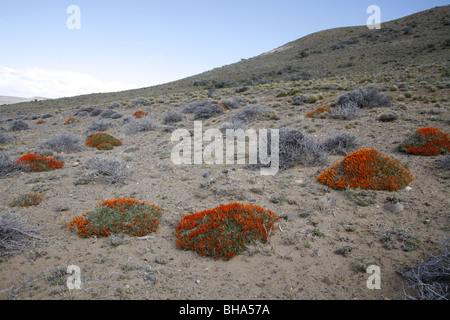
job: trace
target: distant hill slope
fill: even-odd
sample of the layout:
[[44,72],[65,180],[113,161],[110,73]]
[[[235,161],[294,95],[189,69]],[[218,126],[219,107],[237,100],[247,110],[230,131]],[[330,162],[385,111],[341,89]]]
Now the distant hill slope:
[[0,96],[0,107],[1,105],[10,104],[15,104],[25,102],[38,101],[47,100],[47,98],[40,97],[24,98],[16,97],[4,96]]
[[261,55],[177,81],[157,86],[119,92],[94,94],[62,99],[57,99],[46,102],[47,106],[74,106],[82,104],[104,104],[115,101],[180,92],[184,92],[195,89],[231,87],[297,79],[318,78],[356,74],[374,75],[388,73],[400,73],[417,72],[440,73],[449,71],[450,43],[450,5],[424,11],[393,21],[383,23],[380,30],[371,30],[364,26],[338,28],[318,32],[294,41]]

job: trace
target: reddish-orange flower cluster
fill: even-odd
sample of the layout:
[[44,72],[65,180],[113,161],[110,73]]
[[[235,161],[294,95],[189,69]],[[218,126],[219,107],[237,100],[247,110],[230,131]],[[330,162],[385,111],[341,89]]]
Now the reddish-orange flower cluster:
[[52,158],[34,154],[26,154],[17,160],[17,164],[24,166],[28,166],[31,170],[35,172],[50,171],[56,169],[63,168],[65,164]]
[[449,134],[443,132],[437,128],[428,127],[419,129],[400,146],[400,150],[407,153],[417,155],[430,156],[434,156],[450,152],[450,139]]
[[78,235],[82,237],[98,236],[99,237],[107,237],[114,233],[125,233],[136,237],[144,236],[151,232],[155,231],[159,225],[158,221],[159,217],[162,213],[162,209],[151,203],[143,201],[139,201],[134,199],[114,199],[100,202],[96,208],[91,211],[87,211],[83,215],[72,220],[68,227],[69,230],[77,229]]
[[118,139],[106,133],[97,133],[92,136],[86,141],[85,145],[94,148],[98,148],[99,145],[103,144],[108,143],[114,146],[121,146],[122,142]]
[[133,115],[134,117],[138,119],[148,115],[148,112],[142,111],[136,111]]
[[268,236],[274,232],[274,222],[278,221],[278,217],[271,211],[258,206],[235,203],[221,206],[211,210],[207,210],[184,216],[176,227],[177,247],[197,251],[200,255],[211,256],[217,259],[221,258],[228,260],[245,249],[248,242],[259,240],[263,242],[267,242]]
[[44,196],[45,195],[32,191],[24,194],[21,194],[14,198],[12,202],[8,205],[11,207],[15,207],[18,206],[23,207],[27,207],[39,205],[42,200]]
[[340,190],[349,187],[353,189],[360,188],[360,189],[381,190],[396,191],[406,186],[415,179],[410,172],[398,162],[392,159],[378,151],[373,149],[361,149],[347,156],[340,162],[328,169],[322,172],[318,177],[318,181],[332,188]]
[[111,150],[115,147],[110,143],[102,143],[103,144],[99,144],[97,147],[98,150]]
[[323,107],[320,107],[315,110],[310,112],[305,115],[307,117],[313,118],[321,116],[323,116],[326,114],[331,112],[331,108],[327,106]]
[[74,123],[79,122],[79,120],[75,118],[69,118],[69,120],[68,118],[64,124],[65,125],[69,125]]
[[35,124],[39,125],[40,124],[44,124],[47,122],[44,120],[38,120]]
[[218,104],[218,106],[219,106],[225,110],[226,111],[228,111],[228,109],[225,105],[221,104]]

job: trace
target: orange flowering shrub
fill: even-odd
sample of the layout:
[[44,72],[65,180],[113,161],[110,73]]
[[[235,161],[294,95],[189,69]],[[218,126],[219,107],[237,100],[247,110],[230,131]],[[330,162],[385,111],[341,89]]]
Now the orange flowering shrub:
[[35,124],[39,125],[40,124],[44,124],[47,122],[44,120],[40,120],[35,123]]
[[184,216],[176,227],[177,247],[183,249],[190,249],[196,251],[203,256],[211,256],[217,259],[222,258],[227,261],[237,254],[245,250],[247,243],[259,240],[263,242],[267,242],[267,238],[274,230],[274,223],[280,219],[271,211],[258,206],[235,203],[221,206],[211,210],[206,210],[196,213]]
[[142,111],[136,111],[133,115],[134,117],[138,119],[148,115],[148,112]]
[[345,189],[348,187],[354,189],[361,188],[359,189],[381,190],[396,191],[405,187],[414,180],[413,175],[403,166],[399,162],[394,160],[378,151],[373,149],[361,149],[347,156],[340,162],[328,169],[322,172],[317,178],[319,182],[332,188],[340,190]]
[[403,152],[415,155],[431,156],[435,156],[440,154],[444,154],[450,152],[450,139],[449,134],[443,132],[437,128],[428,127],[419,129],[412,135],[401,144],[399,148]]
[[331,112],[331,108],[326,106],[324,107],[320,107],[315,110],[310,112],[305,115],[307,117],[313,118],[318,117],[323,117],[327,114]]
[[92,136],[86,141],[85,145],[94,148],[98,148],[99,145],[107,143],[111,144],[113,146],[121,146],[122,142],[118,139],[106,133],[97,133]]
[[226,111],[228,111],[228,108],[226,106],[222,104],[217,104]]
[[123,233],[139,237],[155,231],[159,225],[158,220],[163,210],[151,203],[132,199],[114,199],[101,202],[92,210],[86,212],[81,216],[76,218],[71,221],[68,227],[69,230],[77,229],[78,235],[82,237],[98,236],[99,237],[107,237],[114,233]]
[[77,122],[81,122],[77,119],[75,118],[71,118],[67,119],[65,123],[63,124],[65,125],[69,125]]
[[38,205],[42,200],[44,196],[43,194],[37,193],[32,191],[24,194],[20,194],[12,200],[12,201],[9,205],[10,207],[14,207],[18,206],[22,207],[26,207]]
[[21,166],[28,166],[32,171],[37,172],[50,171],[55,169],[59,169],[64,167],[63,163],[52,158],[34,154],[26,154],[17,160],[17,164]]

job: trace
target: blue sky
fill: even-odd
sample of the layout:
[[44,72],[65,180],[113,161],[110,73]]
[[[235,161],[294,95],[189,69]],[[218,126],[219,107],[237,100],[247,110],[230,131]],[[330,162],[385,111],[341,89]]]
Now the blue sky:
[[[54,98],[96,92],[106,92],[145,87],[168,82],[196,74],[239,61],[243,58],[250,58],[317,31],[338,27],[364,25],[370,15],[366,13],[367,7],[374,4],[380,6],[382,23],[437,6],[447,5],[450,1],[430,0],[369,0],[318,1],[288,0],[230,0],[166,0],[162,1],[142,0],[113,1],[97,0],[0,0],[0,95],[25,97],[40,96]],[[69,29],[65,22],[72,16],[66,12],[69,5],[77,5],[80,10],[80,29]]]

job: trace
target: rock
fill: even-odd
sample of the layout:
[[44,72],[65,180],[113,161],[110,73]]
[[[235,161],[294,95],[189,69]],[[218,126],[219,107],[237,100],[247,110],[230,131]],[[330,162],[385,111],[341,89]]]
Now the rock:
[[156,276],[147,274],[144,276],[144,279],[150,281],[154,283],[155,281],[156,283]]
[[72,165],[72,167],[76,167],[81,163],[77,162],[74,162]]
[[291,221],[295,219],[296,217],[296,215],[294,214],[286,214],[288,215],[283,215],[285,216],[281,217],[287,221]]
[[211,173],[209,172],[207,172],[203,174],[203,178],[208,178],[210,175],[211,177]]
[[394,203],[396,204],[386,204],[384,207],[385,210],[390,212],[397,213],[402,212],[404,210],[404,206],[403,205],[399,203]]

